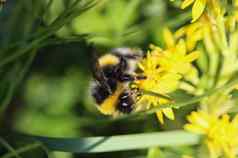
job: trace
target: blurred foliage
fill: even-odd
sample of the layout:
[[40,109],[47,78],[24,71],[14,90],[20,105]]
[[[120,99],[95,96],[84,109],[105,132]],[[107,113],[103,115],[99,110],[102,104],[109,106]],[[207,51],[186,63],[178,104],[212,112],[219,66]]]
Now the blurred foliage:
[[[79,17],[76,17],[69,25],[65,25],[57,34],[58,36],[63,37],[71,36],[73,34],[85,33],[93,35],[89,40],[102,46],[112,48],[110,47],[129,46],[135,46],[139,44],[143,45],[153,41],[153,43],[162,43],[161,34],[161,28],[165,25],[171,25],[171,27],[177,27],[188,20],[189,16],[181,13],[181,16],[177,15],[176,21],[172,20],[169,16],[175,16],[168,10],[179,7],[162,0],[153,0],[143,1],[135,0],[131,1],[121,0],[116,0],[112,1],[106,0],[101,0],[99,4],[91,10]],[[47,22],[51,21],[68,5],[62,0],[57,1],[53,1],[48,16],[45,18]]]

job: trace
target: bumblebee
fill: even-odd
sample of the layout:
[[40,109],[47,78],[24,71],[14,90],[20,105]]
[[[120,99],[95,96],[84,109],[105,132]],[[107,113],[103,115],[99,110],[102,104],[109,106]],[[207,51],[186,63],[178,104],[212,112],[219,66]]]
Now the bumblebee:
[[91,87],[91,92],[94,99],[100,112],[106,115],[114,115],[122,113],[131,113],[135,108],[135,104],[138,98],[139,94],[135,89],[130,88],[130,83],[136,80],[146,79],[144,76],[137,76],[135,73],[137,61],[142,57],[142,51],[138,50],[134,50],[130,48],[116,48],[111,51],[111,53],[102,56],[98,58],[94,52],[94,54],[93,73],[94,80]]

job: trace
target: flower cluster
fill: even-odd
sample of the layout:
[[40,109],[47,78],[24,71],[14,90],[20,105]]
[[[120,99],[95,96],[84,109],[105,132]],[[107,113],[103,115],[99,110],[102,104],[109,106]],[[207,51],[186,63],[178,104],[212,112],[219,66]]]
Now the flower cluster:
[[231,121],[229,115],[225,114],[220,117],[214,114],[210,114],[206,112],[202,111],[198,111],[196,112],[192,112],[187,118],[189,122],[189,123],[184,126],[186,130],[190,131],[194,133],[205,135],[205,141],[209,150],[211,157],[218,157],[222,155],[223,154],[228,158],[235,158],[236,153],[238,149],[238,115],[236,115]]
[[[193,16],[192,23],[184,26],[178,30],[175,34],[177,38],[181,37],[185,37],[186,41],[186,45],[188,50],[192,50],[197,46],[198,42],[202,43],[202,47],[199,47],[204,49],[203,57],[197,62],[199,63],[203,62],[200,68],[205,72],[203,77],[210,80],[206,83],[205,83],[204,87],[210,88],[216,86],[224,85],[235,72],[238,68],[237,64],[235,64],[238,60],[237,56],[238,44],[238,35],[237,26],[238,0],[223,4],[224,2],[217,0],[196,0],[192,8],[192,12],[200,12],[195,14],[198,16]],[[185,8],[194,2],[192,1],[186,0],[182,4],[182,8]],[[219,67],[219,63],[223,63],[221,67]],[[207,64],[209,61],[209,66],[203,64]],[[207,61],[203,58],[208,58]],[[217,75],[219,78],[217,81]]]
[[219,14],[224,13],[224,9],[225,8],[221,7],[220,1],[216,0],[184,0],[182,4],[181,3],[181,8],[184,9],[193,4],[192,11],[192,22],[194,22],[200,18],[203,13],[204,13],[206,8],[208,8],[209,12],[214,16],[221,15]]
[[[192,23],[182,27],[176,33],[176,37],[186,37],[186,44],[188,49],[194,49],[199,41],[202,45],[201,59],[198,59],[199,67],[203,73],[200,79],[200,86],[198,83],[197,88],[204,89],[199,92],[204,93],[206,89],[222,86],[229,82],[232,76],[237,72],[238,68],[237,64],[238,60],[237,54],[238,50],[238,28],[237,30],[238,1],[236,0],[228,2],[217,0],[184,0],[181,6],[182,9],[186,8],[192,4],[193,4],[192,11]],[[185,129],[191,132],[204,135],[205,139],[204,143],[206,144],[210,152],[210,157],[215,158],[222,156],[230,158],[234,158],[238,148],[238,139],[237,135],[238,131],[238,115],[231,121],[227,113],[235,104],[231,96],[234,86],[221,92],[216,92],[212,95],[201,100],[200,103],[200,110],[196,112],[192,112],[187,118],[188,118],[189,123],[185,125]],[[204,59],[205,55],[210,61]]]
[[[167,96],[169,92],[170,93],[176,90],[178,87],[181,79],[189,73],[193,67],[191,62],[198,58],[199,51],[187,52],[186,45],[183,39],[176,41],[173,36],[171,32],[167,29],[165,29],[164,32],[165,41],[166,45],[166,49],[161,48],[153,45],[151,45],[151,50],[147,54],[147,55],[138,65],[142,72],[143,76],[147,76],[145,80],[135,81],[139,89],[153,92]],[[156,106],[170,102],[170,100],[163,98],[158,97],[145,94],[143,94],[138,103],[140,105],[146,105],[147,110],[152,106]],[[163,114],[170,119],[174,119],[174,115],[171,108],[165,108],[158,111],[157,116],[160,122],[163,123]]]

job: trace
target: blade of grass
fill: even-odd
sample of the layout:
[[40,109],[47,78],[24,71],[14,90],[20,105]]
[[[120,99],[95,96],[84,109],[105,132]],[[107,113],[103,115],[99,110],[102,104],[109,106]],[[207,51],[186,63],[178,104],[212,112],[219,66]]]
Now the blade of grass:
[[[15,151],[15,152],[17,155],[27,152],[31,150],[33,150],[42,146],[42,144],[40,143],[33,143],[35,144],[30,144],[20,148],[16,150]],[[12,152],[10,153],[8,153],[2,156],[1,158],[10,158],[15,156],[16,155]]]
[[47,147],[52,150],[58,151],[78,153],[93,153],[108,152],[117,151],[130,150],[143,149],[155,146],[171,146],[190,145],[194,145],[198,143],[200,139],[200,136],[189,133],[181,130],[176,131],[162,132],[158,132],[138,134],[121,135],[113,136],[97,137],[75,138],[55,138],[49,137],[35,136],[25,135],[25,137],[32,138],[42,142]]
[[68,23],[74,18],[80,15],[91,8],[97,4],[97,2],[93,0],[88,2],[83,7],[79,9],[75,8],[76,7],[79,0],[78,0],[72,5],[72,9],[69,9],[67,10],[63,13],[49,26],[42,30],[41,30],[35,34],[34,33],[35,36],[31,43],[23,44],[19,51],[16,52],[12,55],[8,57],[7,57],[0,62],[0,67],[1,67],[13,61],[23,55],[29,52],[33,49],[37,49],[41,46],[41,42],[47,40],[47,38],[54,34],[56,32],[67,23]]
[[[5,52],[16,47],[22,46],[24,47],[22,48],[27,47],[26,42],[28,41],[32,41],[32,42],[39,37],[40,39],[43,36],[45,36],[50,33],[49,30],[51,30],[53,28],[58,27],[57,26],[59,22],[57,21],[62,21],[63,24],[66,24],[66,20],[69,18],[65,15],[69,14],[69,11],[72,12],[70,10],[74,9],[81,0],[76,0],[73,5],[59,15],[50,25],[40,29],[38,31],[31,34],[26,38],[20,41],[18,41],[14,43],[9,44],[5,44],[6,46],[0,51]],[[83,12],[86,11],[95,5],[97,4],[91,4],[93,1],[89,1],[87,5],[85,4],[84,8],[80,8],[79,11]],[[47,7],[50,7],[52,0],[50,0],[50,1]],[[62,23],[58,28],[59,27],[61,28]],[[80,15],[79,13],[78,17]],[[48,41],[43,41],[46,42]],[[56,30],[58,30],[57,28]],[[24,45],[26,46],[23,46]]]
[[42,151],[43,149],[48,157],[49,158],[55,158],[54,154],[50,151],[52,150],[49,150],[46,146],[41,143],[39,144],[41,144],[40,147],[41,149],[42,147]]
[[40,47],[43,47],[51,45],[68,44],[66,43],[81,42],[83,40],[92,37],[88,34],[83,34],[79,35],[75,36],[77,37],[72,37],[71,39],[71,37],[63,39],[57,38],[50,39],[46,42],[43,41],[43,43],[41,43]]
[[0,117],[3,117],[1,118],[0,118],[1,120],[4,116],[4,112],[6,109],[14,94],[15,90],[24,77],[28,70],[36,54],[36,51],[33,51],[33,52],[26,63],[25,64],[20,72],[15,74],[14,76],[18,76],[19,77],[15,77],[11,83],[11,84],[8,91],[6,92],[7,94],[2,103],[0,107]]
[[0,144],[2,144],[5,148],[9,150],[9,154],[11,154],[11,155],[16,157],[17,158],[22,158],[12,146],[6,141],[2,138],[0,136]]

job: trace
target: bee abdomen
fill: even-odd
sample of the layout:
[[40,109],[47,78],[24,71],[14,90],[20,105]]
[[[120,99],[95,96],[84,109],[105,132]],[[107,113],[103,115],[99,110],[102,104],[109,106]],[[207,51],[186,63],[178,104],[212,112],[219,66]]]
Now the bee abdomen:
[[104,100],[110,95],[108,91],[106,90],[108,89],[106,89],[101,86],[97,86],[97,88],[96,86],[93,92],[92,91],[92,95],[94,98],[96,103],[99,105],[102,103],[103,103]]
[[118,110],[123,113],[130,113],[133,109],[134,104],[134,100],[130,94],[129,92],[125,91],[121,93],[118,99],[118,103],[116,107],[117,109]]

